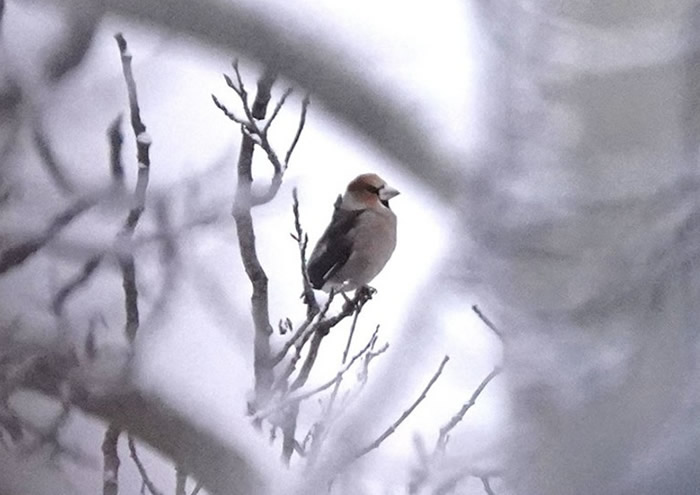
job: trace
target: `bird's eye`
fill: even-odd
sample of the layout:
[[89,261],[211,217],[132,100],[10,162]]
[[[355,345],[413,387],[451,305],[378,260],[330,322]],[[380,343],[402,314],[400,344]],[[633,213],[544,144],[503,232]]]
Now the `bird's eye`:
[[366,188],[367,191],[373,194],[378,195],[380,190],[381,189],[371,185],[367,185]]

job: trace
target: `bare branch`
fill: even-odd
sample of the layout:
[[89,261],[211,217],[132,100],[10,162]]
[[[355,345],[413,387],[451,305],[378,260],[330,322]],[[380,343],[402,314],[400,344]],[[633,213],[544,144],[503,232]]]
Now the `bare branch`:
[[125,298],[124,302],[125,306],[126,319],[125,326],[125,332],[130,342],[134,340],[140,324],[140,318],[138,304],[138,292],[136,280],[136,274],[135,261],[133,255],[129,253],[120,260],[120,266],[122,274],[122,285]]
[[32,134],[38,153],[45,168],[53,182],[62,194],[69,196],[75,193],[76,187],[66,174],[64,165],[60,161],[52,148],[48,138],[39,122],[35,122],[32,130]]
[[[295,354],[292,359],[287,368],[280,376],[275,384],[274,389],[279,389],[282,383],[286,384],[286,381],[293,371],[297,361],[300,359],[302,350],[308,340],[315,332],[315,326],[311,325],[315,318],[307,316],[307,318],[299,327],[285,344],[278,354],[273,358],[272,363],[274,365],[278,364],[286,355],[293,345],[296,350]],[[335,292],[331,292],[330,296],[316,317],[317,322],[324,319],[335,296]]]
[[[118,236],[118,242],[129,245],[145,207],[146,195],[149,178],[150,159],[149,150],[151,143],[151,139],[141,118],[136,86],[131,66],[132,57],[128,49],[126,41],[120,32],[115,37],[120,53],[124,78],[127,88],[132,128],[135,136],[137,149],[138,173],[134,194],[134,205],[129,212],[124,225]],[[122,273],[126,316],[125,332],[130,341],[133,341],[139,326],[138,292],[137,288],[135,260],[132,252],[130,250],[120,258],[119,262]]]
[[52,44],[51,49],[52,53],[44,67],[44,72],[48,80],[52,83],[56,83],[82,62],[91,45],[96,31],[105,9],[104,2],[83,1],[78,8],[70,9],[68,22],[60,34],[59,39]]
[[489,482],[489,478],[487,477],[480,477],[479,479],[481,480],[484,490],[487,495],[495,495],[495,493],[492,489]]
[[101,262],[103,257],[100,253],[90,258],[83,266],[80,272],[63,286],[56,294],[52,301],[52,309],[54,314],[58,316],[58,315],[62,314],[65,303],[70,296],[78,289],[87,283]]
[[472,394],[470,398],[452,418],[439,430],[439,434],[436,446],[436,451],[444,451],[445,447],[447,443],[449,434],[454,427],[462,420],[469,409],[474,406],[479,396],[491,380],[501,373],[501,368],[497,366],[485,377]]
[[[254,150],[254,143],[250,136],[243,133],[238,161],[237,172],[238,182],[235,195],[233,213],[237,231],[241,258],[247,275],[252,285],[251,308],[255,331],[254,348],[254,366],[256,399],[258,403],[265,403],[269,395],[273,382],[269,336],[273,333],[269,318],[268,283],[267,276],[258,258],[253,221],[251,213],[252,203],[252,161]],[[234,67],[238,80],[238,86],[245,108],[247,105],[243,85],[236,61]]]
[[113,183],[118,186],[123,187],[124,183],[124,173],[121,152],[123,141],[123,135],[121,129],[123,115],[119,114],[111,124],[108,129],[108,139],[110,146],[110,169]]
[[[377,329],[372,336],[363,349],[358,352],[333,378],[322,384],[310,390],[291,395],[272,407],[260,412],[257,417],[265,417],[278,411],[307,399],[329,388],[340,381],[346,372],[351,368],[354,363],[368,352],[373,345],[377,338]],[[385,344],[378,352],[380,353],[385,352],[389,344]]]
[[155,202],[155,214],[160,242],[159,256],[161,268],[163,273],[158,296],[151,306],[150,312],[146,320],[147,326],[165,313],[168,302],[172,300],[172,295],[176,289],[178,276],[180,267],[180,261],[178,255],[178,244],[176,241],[176,232],[173,226],[167,200],[163,197],[159,197]]
[[13,268],[17,267],[42,248],[64,229],[68,225],[79,216],[98,202],[93,198],[82,198],[77,200],[65,210],[54,218],[47,228],[40,234],[34,238],[11,247],[5,250],[0,253],[0,275]]
[[262,148],[274,170],[270,184],[266,192],[254,195],[250,193],[246,199],[246,205],[252,207],[268,203],[275,197],[281,186],[283,176],[287,168],[291,154],[299,139],[304,126],[309,100],[307,95],[302,104],[302,111],[299,126],[291,146],[287,153],[285,161],[281,162],[269,140],[268,130],[291,92],[291,88],[285,92],[275,108],[268,122],[261,129],[257,121],[264,118],[271,95],[271,88],[276,76],[276,72],[269,68],[258,81],[256,97],[251,110],[243,83],[237,60],[232,63],[236,77],[235,81],[228,76],[224,75],[226,83],[238,96],[242,104],[246,119],[239,118],[213,95],[212,96],[215,105],[231,120],[241,125],[243,135]]
[[360,312],[365,304],[372,298],[372,291],[365,287],[355,290],[355,296],[345,302],[341,311],[333,317],[321,319],[314,324],[312,328],[312,338],[309,351],[305,361],[297,377],[290,387],[290,390],[296,390],[305,384],[317,357],[320,346],[323,339],[333,327],[355,312]]
[[[304,385],[316,360],[321,343],[332,327],[354,312],[360,312],[363,306],[372,296],[372,291],[366,288],[355,291],[354,300],[347,300],[340,313],[330,318],[324,317],[334,296],[332,291],[324,308],[314,324],[302,334],[302,326],[295,336],[303,335],[301,342],[296,344],[296,352],[287,368],[274,384],[276,389],[281,389],[293,391]],[[297,401],[287,408],[282,420],[283,440],[283,460],[288,463],[292,453],[299,446],[295,438],[296,424],[299,406]],[[310,337],[312,338],[308,353],[299,374],[292,384],[288,386],[288,378],[294,370],[303,348]],[[305,323],[311,322],[314,317],[308,316]]]
[[118,475],[120,464],[120,460],[118,454],[118,441],[121,431],[114,423],[110,423],[106,431],[102,445],[103,459],[103,495],[118,495]]
[[[256,98],[253,105],[251,114],[254,119],[260,120],[264,119],[266,114],[268,105],[271,98],[271,88],[277,78],[277,72],[273,67],[268,65],[265,69],[261,77],[258,82]],[[271,119],[274,119],[274,114]]]
[[133,437],[130,435],[128,435],[128,446],[130,451],[130,455],[136,466],[142,479],[143,484],[148,488],[149,492],[153,495],[162,495],[162,494],[155,485],[150,479],[146,470],[138,455],[134,441]]
[[127,44],[125,39],[121,33],[117,33],[115,36],[120,52],[123,73],[127,88],[130,110],[131,122],[137,143],[137,159],[139,166],[139,170],[148,168],[150,164],[149,150],[151,142],[150,138],[147,134],[147,129],[141,118],[136,86],[131,66],[132,56],[128,50]]
[[408,409],[404,411],[398,419],[383,433],[376,440],[366,447],[360,450],[355,456],[356,459],[379,447],[383,441],[396,431],[396,430],[401,424],[416,408],[426,397],[429,391],[440,376],[444,367],[449,360],[449,356],[445,355],[436,372],[431,378],[427,385],[417,399]]
[[504,340],[504,336],[500,330],[493,324],[487,316],[483,314],[479,307],[476,304],[472,306],[472,309],[487,327],[492,330],[497,337],[503,342]]

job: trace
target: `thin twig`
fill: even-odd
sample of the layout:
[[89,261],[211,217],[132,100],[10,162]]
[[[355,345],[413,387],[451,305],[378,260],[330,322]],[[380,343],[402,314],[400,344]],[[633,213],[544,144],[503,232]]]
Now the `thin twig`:
[[[310,338],[315,332],[316,326],[312,324],[314,317],[307,318],[294,333],[290,339],[285,343],[281,351],[273,358],[272,362],[273,366],[277,365],[286,355],[293,345],[295,348],[295,353],[284,372],[280,374],[279,378],[277,379],[273,388],[278,391],[283,384],[287,386],[287,380],[294,370],[297,362],[301,357],[301,353],[304,347]],[[316,322],[323,321],[335,296],[335,292],[331,292],[325,304],[316,317]]]
[[[305,384],[316,360],[321,343],[332,327],[354,312],[360,312],[363,306],[372,296],[372,291],[365,289],[356,291],[354,300],[347,300],[340,313],[330,318],[325,318],[321,316],[305,335],[301,343],[297,347],[297,351],[282,378],[278,379],[277,384],[284,384],[285,389],[292,391],[296,390]],[[283,444],[283,460],[288,463],[292,453],[297,444],[294,437],[298,412],[298,402],[288,408],[284,419],[285,428],[283,428],[284,439]],[[304,363],[296,379],[287,387],[288,379],[300,356],[301,350],[311,335],[311,343]],[[322,316],[329,306],[334,294],[332,293],[322,312]]]
[[267,133],[282,107],[286,101],[286,100],[292,92],[292,88],[287,88],[280,99],[277,103],[270,117],[263,127],[262,132]]
[[78,289],[88,282],[102,260],[103,256],[102,254],[97,254],[86,261],[79,273],[70,280],[57,292],[52,301],[52,309],[54,314],[58,316],[58,315],[62,314],[65,303],[70,296]]
[[220,109],[224,114],[225,116],[234,122],[241,125],[241,126],[248,127],[249,125],[248,121],[242,119],[238,117],[231,111],[222,103],[218,99],[213,93],[211,96],[214,103],[216,107]]
[[177,281],[181,266],[178,254],[178,244],[176,241],[176,234],[172,222],[167,200],[163,197],[159,197],[155,202],[155,216],[158,229],[158,233],[161,240],[160,253],[160,263],[163,274],[159,292],[157,297],[151,305],[150,312],[145,320],[147,327],[152,325],[154,321],[164,315],[168,304],[173,298],[171,297],[178,287]]
[[310,103],[310,99],[308,93],[302,101],[302,106],[299,123],[295,136],[286,154],[284,163],[286,168],[288,165],[294,150],[295,149],[305,125],[307,110]]
[[499,339],[503,342],[504,340],[504,336],[500,330],[490,320],[487,316],[483,314],[479,307],[476,304],[472,306],[472,309],[487,327],[493,331]]
[[[289,396],[279,403],[268,409],[259,413],[259,417],[265,417],[275,412],[305,400],[329,388],[341,380],[344,375],[352,366],[360,358],[367,353],[376,340],[377,336],[376,330],[364,348],[358,352],[333,378],[322,384],[310,390]],[[383,352],[389,347],[386,345],[378,352]]]
[[[295,347],[297,351],[297,356],[301,351],[301,350],[313,332],[313,328],[311,324],[314,318],[308,318],[296,329],[292,335],[283,345],[282,349],[272,358],[271,363],[274,366],[281,362],[292,347]],[[323,309],[319,314],[320,318],[323,318]]]
[[[130,119],[136,141],[137,151],[138,173],[134,194],[134,205],[130,210],[124,225],[118,236],[118,243],[130,245],[137,225],[145,208],[146,194],[149,180],[150,158],[149,151],[151,143],[151,139],[141,118],[136,86],[131,65],[132,57],[128,49],[126,41],[120,32],[114,36],[120,52],[123,73],[127,89],[130,112]],[[130,249],[119,260],[122,275],[126,316],[125,332],[130,341],[134,341],[139,325],[138,292],[137,288],[135,259]]]
[[152,495],[162,495],[162,494],[151,480],[144,466],[139,457],[137,452],[133,437],[130,435],[128,435],[128,446],[130,451],[130,455],[136,466],[140,474],[143,483]]
[[474,406],[478,398],[490,381],[494,378],[501,372],[501,368],[497,366],[485,377],[472,394],[470,398],[450,420],[439,430],[439,434],[436,446],[436,451],[443,452],[448,440],[448,436],[452,429],[462,420],[469,409]]
[[[369,374],[369,366],[374,358],[378,357],[383,352],[375,351],[371,349],[369,353],[366,354],[363,364],[363,366],[358,377],[358,380],[360,384],[360,390],[363,388],[367,381]],[[379,332],[380,325],[377,325],[375,331]]]
[[191,495],[198,495],[202,488],[203,488],[203,485],[199,480],[191,493]]
[[[344,351],[342,357],[341,364],[345,365],[347,359],[359,316],[360,312],[355,312]],[[342,383],[342,377],[339,377],[335,384],[325,411],[325,416],[329,416],[333,409],[338,392]],[[378,324],[368,344],[369,348],[367,354],[369,356],[369,351],[373,348],[376,341],[378,332],[380,328]],[[388,343],[377,353],[379,354],[383,353],[388,347]],[[367,358],[364,362],[368,362]]]
[[229,119],[241,125],[241,130],[243,137],[247,137],[252,143],[261,147],[273,168],[273,176],[267,190],[260,194],[249,194],[246,200],[251,207],[268,203],[275,197],[281,186],[283,176],[288,166],[291,155],[299,140],[305,124],[307,110],[310,101],[308,95],[303,99],[299,124],[295,136],[283,162],[279,158],[269,140],[268,131],[271,125],[291,91],[285,92],[267,123],[261,128],[257,121],[264,117],[271,95],[271,88],[276,76],[276,72],[268,70],[258,81],[257,94],[251,111],[248,99],[248,95],[244,87],[237,59],[232,63],[236,78],[235,82],[229,76],[223,75],[228,86],[233,89],[240,99],[246,118],[243,119],[237,116],[218,100],[216,96],[212,95],[213,102]]
[[305,384],[317,357],[320,346],[323,339],[333,327],[355,312],[360,312],[364,306],[372,297],[372,291],[363,288],[356,291],[353,299],[346,301],[339,313],[332,317],[319,320],[313,327],[313,335],[308,353],[305,361],[297,377],[290,387],[290,390],[296,390]]
[[121,33],[117,33],[115,36],[120,52],[123,73],[127,88],[130,110],[131,124],[137,140],[137,160],[140,168],[148,168],[150,164],[149,150],[151,142],[147,134],[147,129],[141,118],[136,86],[131,65],[132,56],[128,50],[127,44],[125,39]]
[[307,308],[307,319],[312,318],[319,312],[319,306],[315,296],[308,276],[306,251],[308,246],[308,238],[301,225],[298,196],[297,190],[295,187],[292,192],[295,233],[292,237],[297,242],[300,258],[303,291],[302,296]]
[[487,477],[479,477],[482,483],[484,490],[487,495],[495,495],[495,493],[492,489],[489,482],[489,478]]
[[[338,394],[342,381],[342,377],[336,381],[321,417],[312,426],[306,436],[304,442],[304,446],[312,439],[311,446],[307,451],[308,453],[309,463],[314,464],[326,434],[334,420],[337,419],[338,415],[333,416],[333,411]],[[374,350],[380,326],[378,324],[368,344],[369,348],[363,353],[361,369],[357,374],[359,386],[354,390],[354,394],[348,391],[341,401],[341,406],[337,409],[341,411],[346,408],[352,397],[359,395],[367,379],[369,365],[374,358],[381,355],[388,350],[390,344],[386,343],[379,350]],[[345,364],[345,358],[342,363]]]
[[376,440],[366,447],[360,450],[355,456],[356,459],[365,455],[369,452],[379,447],[384,440],[394,433],[401,424],[416,408],[427,396],[429,391],[440,376],[444,367],[449,360],[449,356],[445,355],[436,372],[431,378],[427,385],[424,389],[421,394],[408,409],[404,411],[398,419],[383,433]]
[[[488,479],[495,477],[500,477],[501,475],[499,471],[490,470],[486,471],[471,467],[467,467],[459,470],[455,473],[446,477],[438,476],[444,479],[438,480],[439,484],[432,492],[433,495],[446,495],[455,493],[455,489],[464,479],[469,477],[478,478],[484,485],[484,480],[489,489],[486,494],[495,495],[491,489]],[[419,485],[424,483],[428,476],[430,468],[426,466],[428,470],[423,472],[423,479],[416,479],[413,486]]]
[[76,187],[66,174],[64,165],[60,163],[60,161],[52,148],[48,138],[38,121],[36,122],[32,132],[35,145],[44,166],[54,183],[62,194],[69,196],[75,193]]
[[[346,362],[347,358],[354,334],[359,317],[360,313],[355,311],[349,333],[345,348],[343,352],[342,359],[343,364]],[[379,325],[375,330],[375,335],[378,330]]]

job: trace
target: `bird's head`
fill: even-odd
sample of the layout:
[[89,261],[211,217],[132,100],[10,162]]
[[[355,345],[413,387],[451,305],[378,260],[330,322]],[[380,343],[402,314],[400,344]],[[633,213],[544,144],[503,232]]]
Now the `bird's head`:
[[380,177],[376,174],[372,173],[368,173],[360,175],[350,182],[343,196],[341,207],[348,210],[360,210],[360,209],[389,207],[389,200],[399,194],[399,191],[391,187]]

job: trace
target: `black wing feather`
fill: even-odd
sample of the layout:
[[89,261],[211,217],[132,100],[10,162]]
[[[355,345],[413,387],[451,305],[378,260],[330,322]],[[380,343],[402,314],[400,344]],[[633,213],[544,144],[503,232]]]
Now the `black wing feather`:
[[330,224],[319,240],[317,246],[326,246],[321,252],[313,252],[307,268],[311,285],[316,289],[321,289],[328,279],[332,277],[346,262],[352,252],[353,247],[352,240],[348,234],[356,224],[358,218],[365,210],[346,210],[336,207]]

